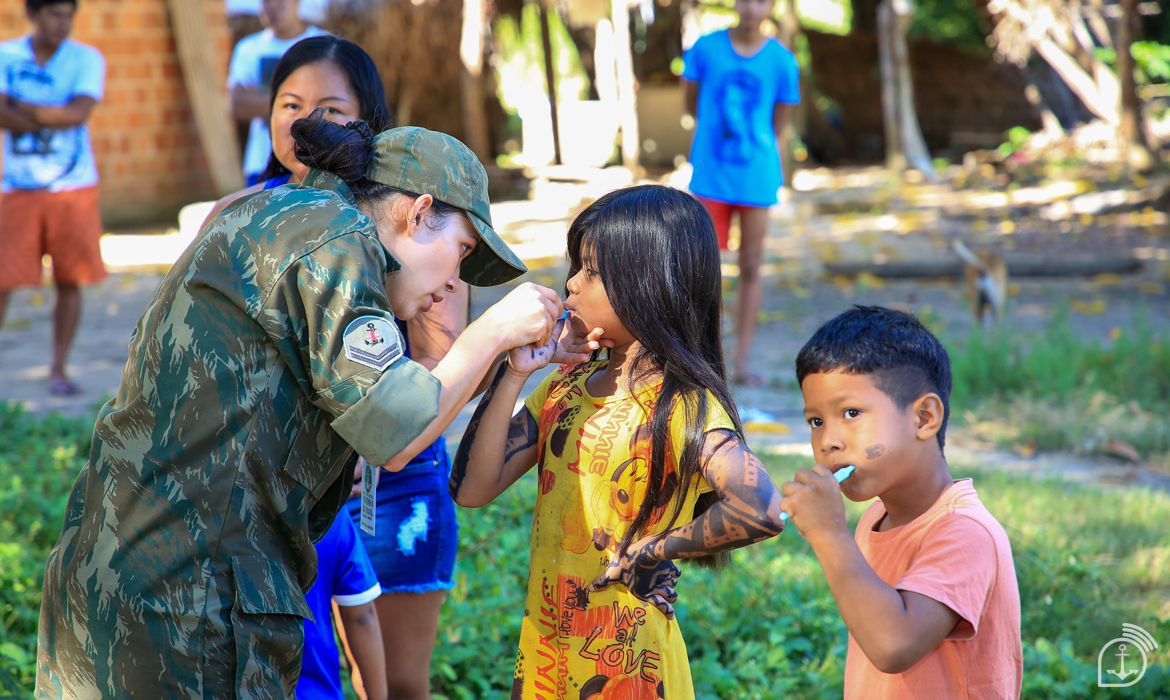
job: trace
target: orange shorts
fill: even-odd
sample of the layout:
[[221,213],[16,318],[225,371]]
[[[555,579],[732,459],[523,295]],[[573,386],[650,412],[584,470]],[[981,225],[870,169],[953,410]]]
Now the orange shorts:
[[706,208],[713,222],[721,250],[729,250],[730,227],[732,215],[759,208],[746,205],[735,204],[701,197],[696,197]]
[[53,276],[56,283],[64,285],[87,285],[99,282],[107,276],[101,257],[100,238],[103,232],[98,201],[98,190],[97,186],[61,192],[33,191],[16,191],[0,194],[0,291],[8,291],[21,286],[40,285],[42,281],[42,257],[47,254],[52,258]]

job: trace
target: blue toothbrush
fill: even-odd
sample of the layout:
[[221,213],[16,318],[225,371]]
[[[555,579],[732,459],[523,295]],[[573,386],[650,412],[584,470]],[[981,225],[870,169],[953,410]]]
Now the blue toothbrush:
[[[842,482],[852,474],[856,468],[853,464],[836,471],[833,475],[838,484]],[[780,516],[781,521],[787,521],[789,518],[789,514],[783,511]]]

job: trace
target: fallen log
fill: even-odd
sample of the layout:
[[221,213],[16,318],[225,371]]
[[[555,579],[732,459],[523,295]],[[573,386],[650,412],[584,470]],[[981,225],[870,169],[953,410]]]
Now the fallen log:
[[[1056,257],[1050,255],[1034,253],[1016,253],[1003,255],[1010,276],[1014,278],[1023,277],[1078,277],[1102,274],[1125,274],[1139,272],[1143,261],[1131,255],[1083,255]],[[877,263],[873,262],[845,262],[825,263],[824,268],[829,275],[853,276],[864,274],[893,279],[963,277],[965,264],[958,257]]]

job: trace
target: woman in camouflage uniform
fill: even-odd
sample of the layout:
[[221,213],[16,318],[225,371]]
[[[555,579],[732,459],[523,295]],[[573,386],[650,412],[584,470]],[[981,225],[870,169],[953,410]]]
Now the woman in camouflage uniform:
[[[448,136],[418,128],[392,129],[374,137],[362,121],[341,128],[315,114],[293,125],[299,159],[312,168],[303,185],[279,187],[236,201],[207,226],[169,272],[135,330],[118,395],[99,413],[89,461],[70,494],[61,536],[47,563],[38,648],[37,698],[291,698],[299,673],[306,606],[303,595],[316,576],[314,541],[326,531],[349,493],[356,456],[394,471],[437,438],[472,395],[497,354],[510,348],[547,341],[563,308],[554,290],[522,284],[468,327],[432,373],[405,358],[394,316],[409,319],[446,296],[458,278],[478,286],[509,282],[526,269],[491,228],[485,171],[467,147]],[[575,336],[562,342],[561,361],[583,361],[591,343]]]

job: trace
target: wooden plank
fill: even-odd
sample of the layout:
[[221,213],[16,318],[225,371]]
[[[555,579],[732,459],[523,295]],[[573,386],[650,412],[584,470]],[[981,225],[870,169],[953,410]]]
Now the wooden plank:
[[194,0],[166,0],[188,97],[191,104],[204,152],[216,191],[221,196],[241,189],[244,185],[240,155],[235,128],[222,81],[215,70],[213,49],[216,45],[207,26],[205,13],[206,3]]
[[[1099,274],[1125,274],[1137,272],[1142,268],[1142,261],[1132,256],[1104,256],[1090,255],[1055,258],[1050,255],[1019,253],[1003,255],[1011,277],[1068,277],[1091,276]],[[965,266],[959,258],[941,258],[937,259],[880,263],[860,262],[828,263],[824,265],[825,272],[830,275],[853,276],[864,273],[884,278],[926,278],[963,277]]]

